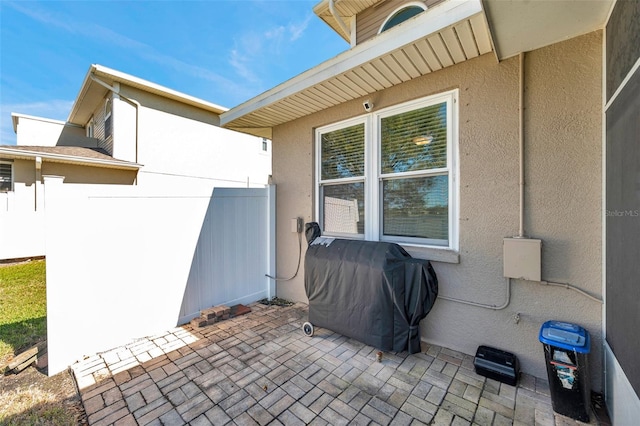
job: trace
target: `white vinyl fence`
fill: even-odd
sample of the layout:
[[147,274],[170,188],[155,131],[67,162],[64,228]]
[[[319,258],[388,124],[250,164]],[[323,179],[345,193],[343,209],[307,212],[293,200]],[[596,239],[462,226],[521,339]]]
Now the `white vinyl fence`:
[[54,374],[86,355],[116,347],[137,338],[153,335],[187,321],[199,314],[200,309],[221,304],[247,303],[275,295],[275,284],[264,275],[274,273],[275,187],[260,189],[238,188],[184,188],[170,193],[146,190],[136,187],[80,185],[63,184],[60,178],[47,178],[46,206],[47,282],[47,331],[50,374]]
[[0,211],[0,260],[42,256],[45,256],[45,239],[44,234],[45,214],[43,210],[37,211]]

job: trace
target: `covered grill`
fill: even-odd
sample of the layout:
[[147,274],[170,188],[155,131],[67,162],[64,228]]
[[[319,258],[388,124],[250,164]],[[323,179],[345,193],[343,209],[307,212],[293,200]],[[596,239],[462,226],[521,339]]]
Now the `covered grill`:
[[305,255],[305,288],[309,301],[309,321],[315,326],[324,327],[382,350],[415,353],[420,351],[420,340],[419,323],[430,311],[435,301],[438,289],[437,278],[429,261],[412,258],[401,246],[392,243],[349,240],[319,237],[312,240]]

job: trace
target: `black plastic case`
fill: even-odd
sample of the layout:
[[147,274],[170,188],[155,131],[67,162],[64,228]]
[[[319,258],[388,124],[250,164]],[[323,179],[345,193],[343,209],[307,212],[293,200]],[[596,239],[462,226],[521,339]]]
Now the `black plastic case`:
[[474,359],[475,372],[480,375],[514,386],[516,385],[519,377],[520,368],[518,359],[514,354],[494,348],[486,346],[479,346]]

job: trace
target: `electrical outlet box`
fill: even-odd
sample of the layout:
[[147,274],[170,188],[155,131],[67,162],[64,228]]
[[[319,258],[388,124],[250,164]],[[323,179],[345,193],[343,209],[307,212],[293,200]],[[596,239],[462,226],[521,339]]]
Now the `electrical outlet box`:
[[298,233],[302,233],[304,224],[303,223],[303,219],[299,217],[295,218],[291,218],[291,232]]
[[510,278],[520,279],[532,281],[541,281],[541,240],[537,239],[521,238],[505,238],[503,245],[503,254],[504,276]]

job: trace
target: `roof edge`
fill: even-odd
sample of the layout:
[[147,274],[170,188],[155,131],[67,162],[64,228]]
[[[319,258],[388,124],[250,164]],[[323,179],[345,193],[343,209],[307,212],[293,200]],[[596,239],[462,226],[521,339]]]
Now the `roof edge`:
[[171,99],[176,101],[203,109],[219,115],[229,110],[227,108],[181,92],[166,87],[120,71],[115,70],[99,64],[92,64],[89,68],[86,74],[79,92],[70,111],[67,121],[72,122],[80,109],[84,98],[90,87],[94,83],[91,76],[107,78],[116,82],[140,88],[144,91]]
[[137,170],[144,166],[138,163],[127,162],[122,160],[108,160],[76,156],[35,151],[15,149],[4,147],[0,147],[0,155],[4,154],[17,157],[35,158],[37,157],[54,162],[75,164],[92,165],[98,167],[112,168],[128,170]]
[[72,123],[65,121],[36,116],[12,112],[11,114],[13,125],[14,132],[17,132],[17,126],[20,118],[28,119],[31,120],[40,121],[53,124],[58,124],[66,126],[82,128],[82,126]]
[[461,20],[483,12],[481,0],[471,0],[462,2],[444,2],[437,8],[433,8],[430,14],[425,14],[405,23],[405,31],[398,33],[391,31],[382,33],[374,38],[353,47],[314,67],[231,109],[220,116],[220,126],[227,128],[233,127],[227,125],[240,118],[288,97],[305,89],[351,69],[356,64],[375,59],[385,52],[407,44],[414,40],[416,31],[423,35],[427,35],[453,24]]

